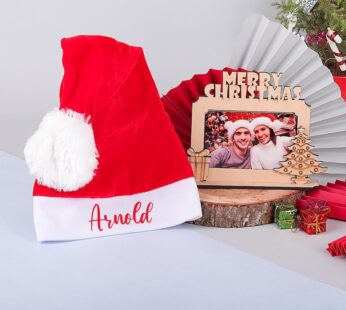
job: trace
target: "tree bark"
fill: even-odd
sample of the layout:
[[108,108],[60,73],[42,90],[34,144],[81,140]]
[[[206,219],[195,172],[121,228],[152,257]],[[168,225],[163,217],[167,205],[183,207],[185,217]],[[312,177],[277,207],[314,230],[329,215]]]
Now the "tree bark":
[[202,207],[202,218],[195,221],[189,222],[197,225],[228,228],[231,227],[244,227],[253,226],[271,223],[274,221],[274,210],[276,202],[286,202],[295,204],[297,199],[304,195],[304,191],[298,190],[277,190],[255,189],[199,189],[199,191]]

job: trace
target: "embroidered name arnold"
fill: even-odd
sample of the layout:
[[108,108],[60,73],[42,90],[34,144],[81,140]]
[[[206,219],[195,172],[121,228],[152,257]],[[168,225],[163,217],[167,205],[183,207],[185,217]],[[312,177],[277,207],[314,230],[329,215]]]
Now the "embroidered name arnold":
[[91,212],[90,220],[89,220],[91,232],[94,228],[94,224],[97,224],[97,229],[102,232],[104,228],[112,229],[114,225],[128,225],[132,223],[137,224],[151,223],[152,221],[150,214],[153,208],[153,203],[149,202],[144,212],[141,212],[142,204],[141,202],[137,202],[134,206],[132,211],[124,214],[114,214],[110,216],[102,213],[101,207],[97,204],[95,204]]

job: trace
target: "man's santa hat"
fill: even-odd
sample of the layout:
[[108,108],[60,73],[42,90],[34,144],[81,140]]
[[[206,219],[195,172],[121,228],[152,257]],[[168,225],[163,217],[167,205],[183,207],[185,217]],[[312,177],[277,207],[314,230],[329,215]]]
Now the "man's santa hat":
[[240,128],[244,128],[248,129],[252,137],[251,125],[249,121],[244,119],[240,119],[233,122],[231,121],[227,121],[224,126],[227,130],[229,141],[233,140],[233,136],[236,131]]
[[251,122],[251,130],[254,131],[257,126],[264,125],[272,129],[274,132],[278,130],[282,127],[283,123],[276,119],[275,118],[274,116],[259,116],[261,117],[254,118]]
[[201,210],[197,187],[185,152],[161,104],[160,97],[148,68],[141,48],[129,46],[110,38],[99,36],[79,36],[62,40],[64,74],[60,91],[60,108],[50,112],[44,117],[37,132],[29,139],[25,148],[25,157],[31,173],[36,177],[33,192],[34,218],[38,241],[70,240],[157,229],[171,226],[199,218],[201,214]]
[[233,140],[233,136],[236,130],[240,128],[245,128],[249,130],[252,138],[253,138],[252,132],[251,129],[251,125],[249,121],[253,116],[252,113],[235,113],[227,112],[226,114],[228,118],[229,121],[226,122],[224,126],[227,130],[229,141]]

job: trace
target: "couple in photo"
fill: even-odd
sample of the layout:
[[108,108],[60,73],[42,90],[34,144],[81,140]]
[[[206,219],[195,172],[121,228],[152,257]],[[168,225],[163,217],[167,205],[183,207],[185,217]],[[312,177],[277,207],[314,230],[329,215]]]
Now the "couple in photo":
[[247,120],[243,119],[232,122],[229,121],[224,124],[227,131],[229,142],[228,147],[220,147],[211,153],[210,168],[228,168],[251,169],[273,169],[281,166],[280,162],[285,160],[284,156],[288,154],[288,148],[291,144],[292,137],[280,136],[276,136],[275,132],[282,128],[283,123],[278,120],[273,120],[268,117],[261,116],[253,119],[251,122]]

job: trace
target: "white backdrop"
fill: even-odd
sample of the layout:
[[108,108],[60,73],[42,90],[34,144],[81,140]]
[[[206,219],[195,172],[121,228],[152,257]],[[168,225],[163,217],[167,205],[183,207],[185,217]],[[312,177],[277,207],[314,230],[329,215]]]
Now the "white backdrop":
[[129,44],[143,47],[150,68],[159,90],[162,94],[178,84],[181,80],[190,78],[193,74],[206,72],[210,68],[222,68],[227,66],[234,43],[233,39],[247,14],[253,12],[264,14],[270,19],[274,19],[275,11],[270,5],[274,0],[175,0],[169,1],[161,0],[100,0],[96,1],[86,0],[33,1],[15,0],[2,0],[0,12],[0,32],[1,36],[0,51],[0,149],[21,157],[26,139],[33,133],[44,114],[58,104],[58,93],[62,74],[60,38],[81,34],[101,34],[113,37]]

